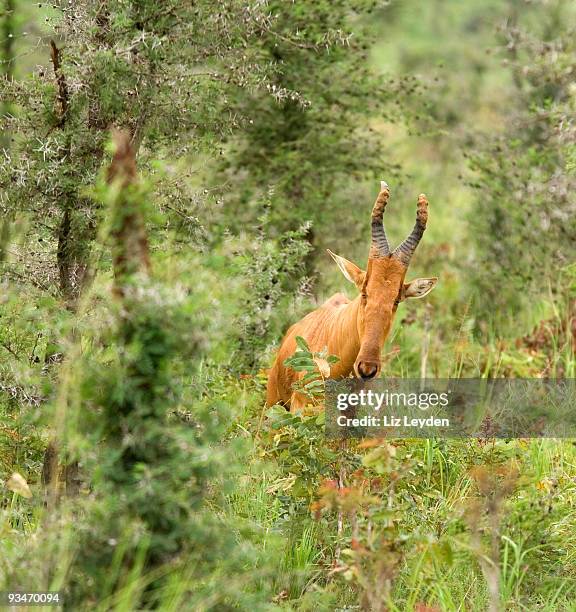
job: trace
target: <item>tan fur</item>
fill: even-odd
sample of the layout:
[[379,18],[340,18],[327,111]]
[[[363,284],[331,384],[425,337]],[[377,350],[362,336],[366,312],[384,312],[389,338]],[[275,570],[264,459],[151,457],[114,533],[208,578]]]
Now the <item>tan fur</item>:
[[338,293],[329,298],[321,307],[309,314],[289,329],[285,336],[269,374],[266,404],[270,406],[279,403],[290,406],[291,410],[297,410],[305,404],[305,399],[292,392],[292,385],[301,374],[283,365],[285,359],[289,358],[296,350],[295,338],[302,335],[313,352],[319,352],[326,348],[329,354],[338,356],[341,361],[331,366],[331,378],[345,377],[352,373],[356,362],[361,361],[373,363],[380,368],[380,351],[389,333],[396,310],[395,301],[399,297],[406,271],[396,259],[387,258],[378,260],[370,260],[364,288],[368,299],[360,295],[351,302],[343,293]]
[[[331,365],[330,378],[345,378],[353,372],[366,378],[377,376],[381,368],[380,354],[391,328],[398,304],[406,297],[419,297],[428,293],[435,284],[437,279],[420,279],[404,285],[406,266],[393,255],[374,257],[372,250],[365,273],[358,266],[329,251],[347,278],[356,284],[361,294],[352,301],[341,293],[334,294],[319,308],[309,314],[288,330],[282,342],[273,365],[269,372],[266,405],[282,404],[294,412],[307,404],[306,398],[293,391],[293,385],[303,374],[284,366],[284,361],[296,352],[296,336],[303,336],[312,352],[319,352],[326,349],[329,355],[337,355],[339,362]],[[380,215],[389,196],[387,187],[382,189],[374,207]],[[422,214],[424,203],[421,195],[418,204],[418,214]]]

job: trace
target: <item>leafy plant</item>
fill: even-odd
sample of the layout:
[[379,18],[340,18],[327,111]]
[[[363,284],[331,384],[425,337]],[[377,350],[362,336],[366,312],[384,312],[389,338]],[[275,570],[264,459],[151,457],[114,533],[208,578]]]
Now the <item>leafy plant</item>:
[[325,396],[325,381],[330,375],[330,364],[338,363],[339,359],[336,355],[328,355],[327,349],[317,352],[312,352],[309,347],[305,339],[298,335],[296,338],[297,349],[292,356],[288,358],[284,361],[284,365],[298,372],[305,373],[293,385],[293,389],[309,399],[312,404],[321,404]]

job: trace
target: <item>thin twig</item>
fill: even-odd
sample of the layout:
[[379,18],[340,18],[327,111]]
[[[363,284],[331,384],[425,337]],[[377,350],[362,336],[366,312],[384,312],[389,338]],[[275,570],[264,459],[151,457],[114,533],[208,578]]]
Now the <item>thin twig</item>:
[[29,364],[32,365],[35,356],[35,352],[38,345],[39,340],[42,335],[39,331],[36,336],[34,345],[29,358]]
[[61,52],[58,48],[53,40],[50,41],[51,51],[51,59],[58,88],[58,100],[60,107],[58,113],[58,127],[63,126],[66,120],[69,107],[69,92],[65,77],[61,68]]
[[46,285],[42,283],[31,277],[27,277],[13,270],[7,270],[6,273],[26,283],[30,284],[36,288],[41,290],[47,293],[53,297],[57,297],[50,288]]
[[0,342],[0,345],[19,361],[21,361],[21,359],[19,355],[10,347],[10,345],[4,342]]

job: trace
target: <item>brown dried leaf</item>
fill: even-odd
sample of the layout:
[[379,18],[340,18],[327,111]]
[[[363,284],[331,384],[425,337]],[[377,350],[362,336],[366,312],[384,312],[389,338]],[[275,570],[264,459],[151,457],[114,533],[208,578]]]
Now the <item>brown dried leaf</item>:
[[6,487],[10,490],[26,498],[32,498],[32,493],[27,482],[21,474],[14,472],[10,477],[6,483]]
[[314,361],[317,367],[323,378],[329,378],[330,374],[330,364],[325,359],[319,358],[314,358]]

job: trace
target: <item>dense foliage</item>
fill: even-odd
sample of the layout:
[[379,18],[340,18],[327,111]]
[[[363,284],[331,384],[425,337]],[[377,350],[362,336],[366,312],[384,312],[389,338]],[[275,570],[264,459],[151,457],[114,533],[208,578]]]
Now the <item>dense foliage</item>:
[[[534,15],[531,9],[520,19],[510,20],[500,33],[507,65],[513,76],[515,93],[510,111],[510,123],[502,134],[489,137],[484,150],[473,153],[473,165],[477,172],[478,205],[471,216],[479,262],[476,274],[486,310],[490,310],[496,304],[501,307],[518,303],[551,285],[554,293],[558,291],[559,271],[573,263],[576,228],[574,193],[574,130],[571,119],[574,109],[573,75],[576,59],[572,23],[573,13],[569,3],[559,2],[543,14]],[[505,285],[493,281],[505,273],[508,281]]]
[[324,373],[336,356],[311,352],[303,338],[289,364],[305,374],[299,389],[311,402],[302,415],[263,406],[267,367],[285,329],[336,290],[354,294],[323,253],[325,246],[363,265],[368,251],[369,213],[378,180],[385,178],[393,187],[385,225],[394,244],[413,221],[415,197],[424,190],[430,199],[430,223],[409,274],[441,277],[427,303],[402,303],[382,359],[386,375],[406,377],[574,377],[576,337],[574,86],[573,8],[569,2],[368,0],[306,1],[109,0],[37,3],[1,0],[0,55],[0,590],[62,590],[66,609],[261,610],[569,610],[573,604],[576,540],[573,529],[576,450],[569,440],[406,440],[326,441],[324,434]]

